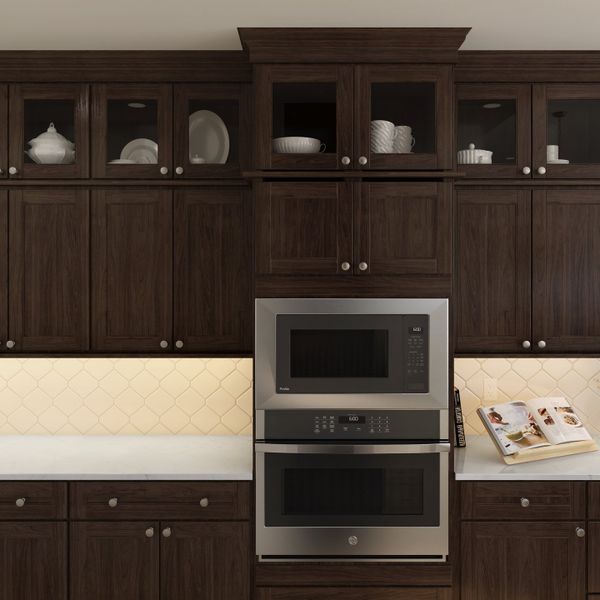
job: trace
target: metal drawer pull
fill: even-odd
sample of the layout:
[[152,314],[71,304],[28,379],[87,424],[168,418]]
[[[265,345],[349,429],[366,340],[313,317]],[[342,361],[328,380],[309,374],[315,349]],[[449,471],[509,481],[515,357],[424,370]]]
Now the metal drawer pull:
[[172,531],[170,527],[168,527],[162,530],[163,537],[167,538],[171,536],[172,535]]
[[111,508],[113,508],[117,507],[118,503],[118,498],[114,497],[112,498],[110,498],[108,502],[108,506]]
[[520,499],[520,503],[523,508],[526,508],[530,506],[530,502],[528,498],[523,497],[523,498]]
[[351,266],[349,262],[345,261],[341,263],[341,268],[343,271],[347,271],[349,270]]
[[577,537],[581,538],[585,537],[586,532],[584,531],[586,530],[581,527],[576,527],[575,531],[577,536]]
[[154,535],[154,528],[152,527],[150,527],[146,529],[145,534],[147,538],[152,538]]
[[204,508],[208,507],[209,503],[209,502],[208,498],[205,497],[200,500],[200,506]]
[[23,508],[26,502],[26,498],[22,497],[24,498],[18,498],[15,503],[18,508]]

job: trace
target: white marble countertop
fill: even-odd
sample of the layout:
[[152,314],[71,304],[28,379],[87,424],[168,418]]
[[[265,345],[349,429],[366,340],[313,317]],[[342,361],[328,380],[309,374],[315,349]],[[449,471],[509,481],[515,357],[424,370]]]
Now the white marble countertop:
[[[454,468],[456,480],[600,480],[600,451],[585,453],[515,465],[506,465],[490,438],[486,436],[467,436],[467,447],[463,449],[455,448]],[[600,444],[600,440],[596,438],[596,442]]]
[[0,436],[0,480],[252,480],[252,438],[248,436]]

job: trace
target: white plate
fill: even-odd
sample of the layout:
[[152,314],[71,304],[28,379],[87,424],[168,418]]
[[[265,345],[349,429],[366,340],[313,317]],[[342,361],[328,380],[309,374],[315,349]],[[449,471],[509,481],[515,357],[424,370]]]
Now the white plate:
[[189,120],[189,159],[191,163],[194,157],[204,159],[205,163],[220,164],[226,163],[229,154],[230,144],[227,127],[221,118],[215,113],[209,110],[199,110],[190,115]]
[[109,164],[135,164],[135,162],[134,160],[126,159],[117,159],[109,161]]
[[557,160],[552,160],[546,162],[549,164],[569,164],[570,162],[569,160],[565,159],[555,159]]
[[135,163],[140,164],[157,164],[158,160],[158,144],[150,139],[144,138],[137,138],[128,143],[122,150],[120,155],[120,159],[131,160]]

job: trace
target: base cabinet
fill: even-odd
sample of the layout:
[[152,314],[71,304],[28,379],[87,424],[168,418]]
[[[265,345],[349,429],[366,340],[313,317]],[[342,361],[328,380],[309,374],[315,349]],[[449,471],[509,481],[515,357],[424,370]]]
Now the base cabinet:
[[373,587],[363,588],[337,588],[329,587],[305,588],[262,588],[257,591],[256,600],[451,600],[452,596],[451,588],[377,588]]

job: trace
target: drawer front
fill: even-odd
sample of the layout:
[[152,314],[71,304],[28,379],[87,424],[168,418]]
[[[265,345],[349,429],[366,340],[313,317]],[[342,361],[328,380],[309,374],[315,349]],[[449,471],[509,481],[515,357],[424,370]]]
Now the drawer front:
[[505,519],[516,520],[548,520],[559,519],[564,520],[585,518],[585,482],[545,481],[530,482],[524,481],[511,481],[509,482],[468,482],[461,484],[461,515],[463,519],[484,520],[501,520]]
[[374,587],[362,588],[304,587],[306,588],[288,587],[286,588],[258,588],[257,593],[257,600],[367,600],[414,600],[451,600],[451,588],[378,588]]
[[0,520],[33,520],[42,519],[46,520],[59,519],[67,519],[67,488],[65,483],[33,482],[12,482],[0,482]]
[[195,482],[191,483],[143,482],[123,483],[119,482],[72,483],[70,490],[71,513],[72,519],[141,520],[154,519],[225,520],[247,520],[250,514],[250,484],[246,482]]

